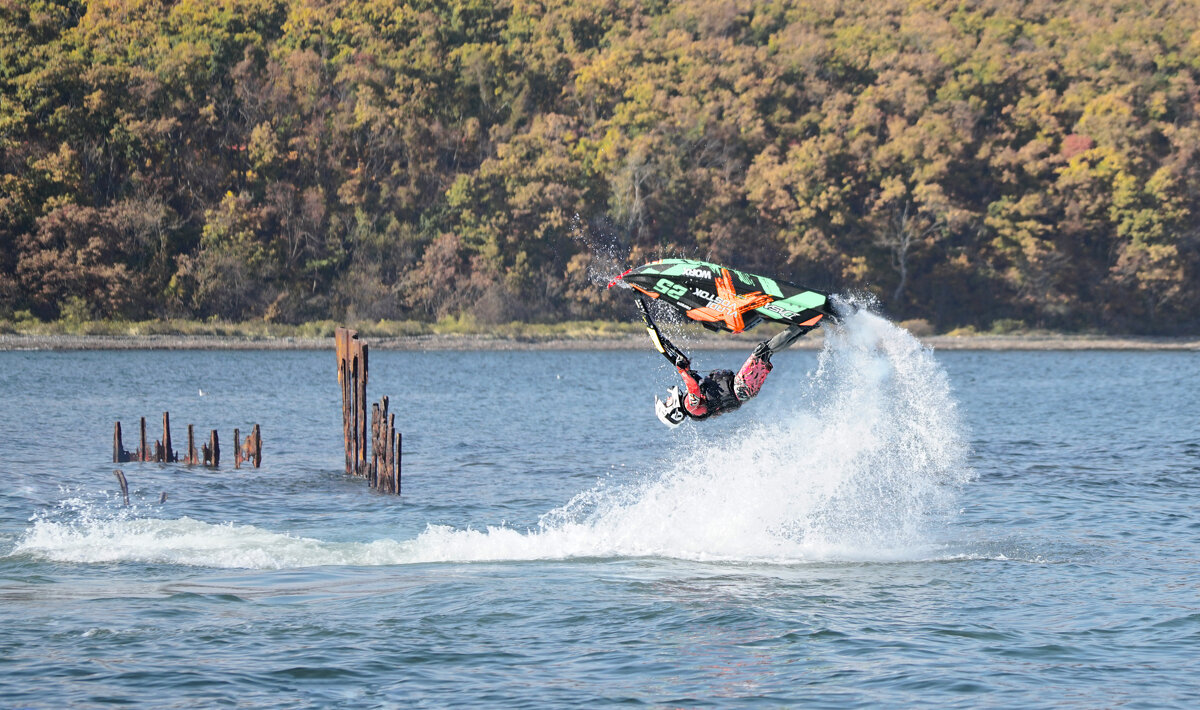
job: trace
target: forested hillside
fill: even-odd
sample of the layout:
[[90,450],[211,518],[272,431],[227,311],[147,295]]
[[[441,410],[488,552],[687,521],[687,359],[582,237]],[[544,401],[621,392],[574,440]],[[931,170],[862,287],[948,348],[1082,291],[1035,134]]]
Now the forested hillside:
[[831,290],[873,290],[893,317],[926,318],[942,328],[1021,321],[1031,326],[1167,333],[1197,329],[1200,295],[1200,2],[1155,0],[832,0],[761,2],[742,0],[439,0],[0,0],[0,317],[27,310],[46,319],[69,313],[112,318],[179,316],[294,321],[317,318],[426,319],[467,314],[484,323],[628,315],[592,274],[662,256],[697,256]]

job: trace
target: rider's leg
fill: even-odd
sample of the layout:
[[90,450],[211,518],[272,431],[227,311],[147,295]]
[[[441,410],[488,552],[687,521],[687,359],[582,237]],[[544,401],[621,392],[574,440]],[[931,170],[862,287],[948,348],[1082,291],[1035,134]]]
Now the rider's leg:
[[762,356],[757,348],[755,352],[751,354],[734,378],[734,392],[738,399],[743,402],[757,395],[767,375],[772,370],[772,365],[767,357]]
[[769,340],[765,342],[766,348],[772,355],[786,349],[811,329],[798,326],[790,326],[789,328],[777,334]]

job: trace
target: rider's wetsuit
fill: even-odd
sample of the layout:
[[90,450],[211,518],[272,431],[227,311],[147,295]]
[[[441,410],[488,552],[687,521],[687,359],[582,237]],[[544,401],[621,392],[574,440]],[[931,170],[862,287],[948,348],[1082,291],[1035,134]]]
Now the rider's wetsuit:
[[770,352],[764,343],[752,354],[736,374],[729,370],[714,370],[702,379],[686,365],[677,368],[684,382],[688,393],[684,400],[684,408],[692,418],[699,420],[737,409],[745,401],[757,395],[773,365],[769,362]]

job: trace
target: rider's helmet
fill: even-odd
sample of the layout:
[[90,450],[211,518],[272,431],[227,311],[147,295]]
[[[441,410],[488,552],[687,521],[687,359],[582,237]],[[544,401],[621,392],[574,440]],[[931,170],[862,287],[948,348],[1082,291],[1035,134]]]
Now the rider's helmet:
[[669,427],[673,429],[680,425],[685,419],[687,414],[683,404],[682,394],[677,386],[673,386],[668,389],[666,402],[662,401],[655,397],[655,411],[658,418]]

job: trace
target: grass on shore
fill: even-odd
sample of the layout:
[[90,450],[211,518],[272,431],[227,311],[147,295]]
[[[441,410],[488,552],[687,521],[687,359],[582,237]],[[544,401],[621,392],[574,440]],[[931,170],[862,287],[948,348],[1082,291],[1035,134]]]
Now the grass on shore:
[[[302,338],[309,339],[332,338],[337,327],[345,325],[358,331],[363,337],[382,338],[447,335],[520,340],[575,340],[632,336],[643,333],[642,323],[630,320],[623,322],[596,320],[569,321],[556,323],[531,323],[483,324],[468,316],[444,318],[434,323],[411,320],[390,320],[341,322],[332,320],[313,321],[300,324],[273,323],[261,320],[234,322],[211,320],[165,319],[134,321],[63,318],[53,321],[40,321],[23,311],[6,317],[0,317],[0,333],[33,336],[206,336],[254,339]],[[967,326],[940,333],[926,320],[904,320],[898,324],[919,338],[939,335],[964,337],[981,336],[1103,336],[1099,333],[1075,333],[1067,334],[1028,327],[1023,321],[1008,319],[997,320],[988,330]],[[776,328],[770,325],[753,333],[755,337],[769,336]],[[705,339],[709,334],[698,329],[698,336]]]

